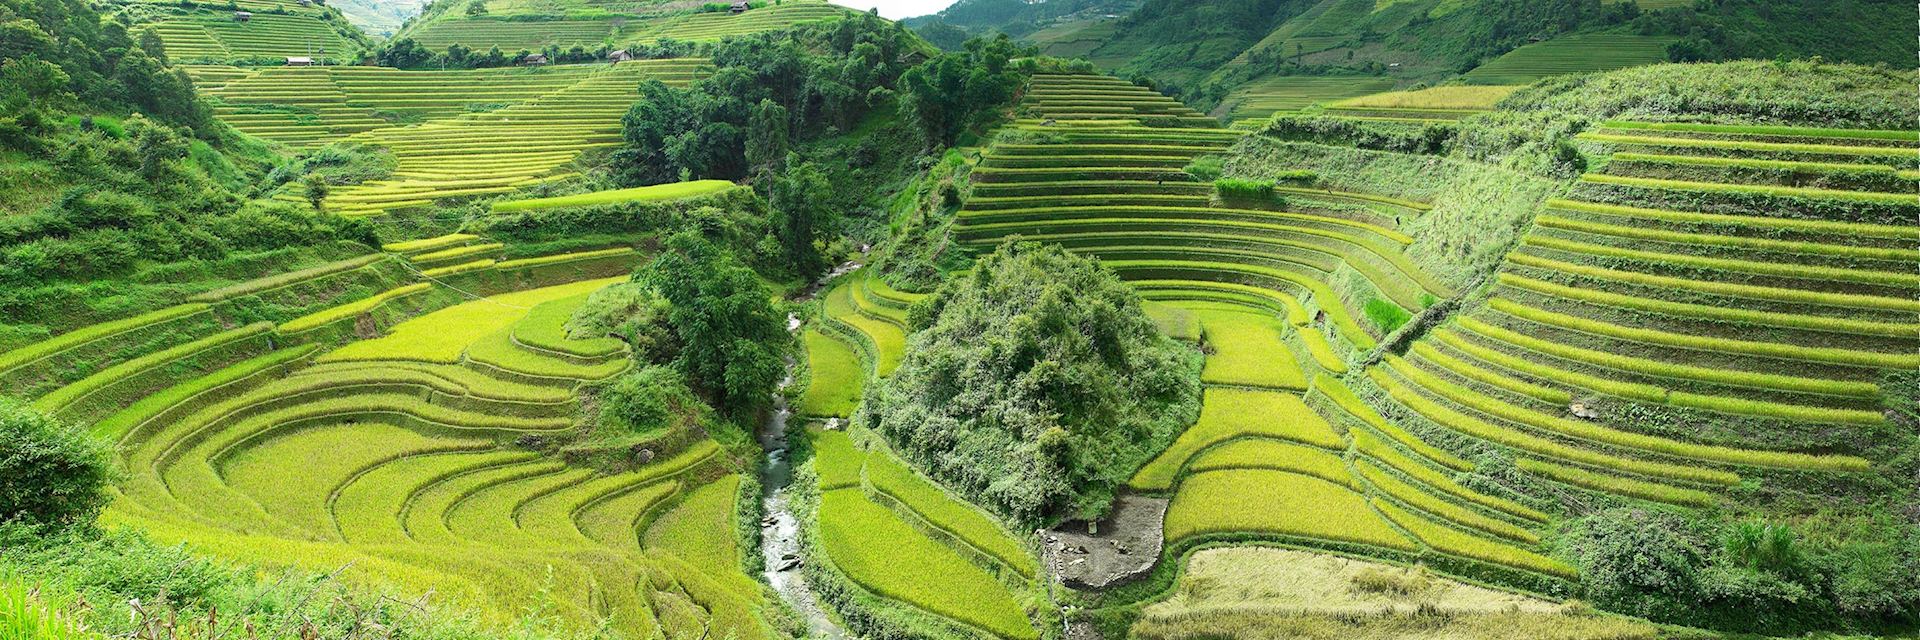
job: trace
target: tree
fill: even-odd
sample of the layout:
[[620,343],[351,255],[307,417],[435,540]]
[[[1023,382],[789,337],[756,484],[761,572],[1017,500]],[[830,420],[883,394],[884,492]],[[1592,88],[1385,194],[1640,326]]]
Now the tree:
[[766,405],[782,373],[784,349],[791,339],[771,302],[772,293],[756,274],[696,231],[684,231],[670,238],[661,254],[634,274],[634,281],[654,290],[671,305],[666,317],[682,349],[673,362],[695,390],[711,400],[723,412],[742,417]]
[[165,50],[164,40],[152,29],[146,29],[141,32],[139,43],[140,48],[150,56],[163,64],[169,64],[169,60]]
[[778,233],[784,262],[795,275],[808,276],[820,273],[826,269],[826,262],[815,244],[824,226],[832,219],[833,212],[831,204],[832,193],[831,184],[824,172],[812,162],[801,162],[796,158],[788,158],[789,169],[773,182],[771,198],[773,207],[780,219]]
[[1109,509],[1116,489],[1198,415],[1200,353],[1166,338],[1146,316],[1137,293],[1095,260],[1071,254],[1057,246],[1014,242],[979,260],[970,272],[948,283],[912,311],[912,325],[919,329],[898,369],[871,388],[856,420],[875,429],[909,460],[975,501],[1026,525],[1055,517],[1098,518]]
[[486,15],[488,11],[485,0],[474,0],[467,5],[465,9],[465,14],[470,17]]
[[322,176],[309,174],[305,179],[303,193],[316,212],[323,210],[324,201],[330,196],[330,187],[328,183]]
[[978,38],[967,41],[964,52],[946,53],[906,71],[901,77],[900,88],[906,113],[916,121],[930,142],[937,145],[949,145],[960,132],[982,119],[983,115],[1007,102],[1020,81],[1020,75],[1007,67],[1014,56],[1032,53],[1022,50],[1002,33],[991,40]]
[[105,490],[109,477],[109,465],[105,449],[82,432],[26,406],[0,398],[0,522],[18,521],[27,523],[60,525],[90,522],[107,502]]
[[402,38],[395,41],[380,52],[377,58],[381,65],[398,68],[413,68],[424,64],[433,58],[433,53],[410,38]]
[[789,148],[788,110],[769,99],[763,99],[755,108],[750,120],[745,148],[749,167],[756,168],[766,168],[785,159]]

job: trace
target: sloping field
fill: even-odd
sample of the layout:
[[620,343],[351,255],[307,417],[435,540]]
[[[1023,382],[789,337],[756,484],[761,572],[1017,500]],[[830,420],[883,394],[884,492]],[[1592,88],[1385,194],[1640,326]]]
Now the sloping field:
[[614,45],[652,43],[665,39],[684,41],[714,41],[722,38],[785,29],[798,24],[849,15],[851,10],[823,2],[810,2],[802,0],[754,9],[736,15],[725,11],[684,13],[655,17],[619,17],[531,20],[525,15],[510,19],[511,8],[497,16],[442,16],[401,34],[437,53],[456,43],[482,52],[495,46],[510,55],[522,50],[537,52],[548,46],[596,48],[604,43]]
[[1466,83],[1488,85],[1523,85],[1548,76],[1610,70],[1665,61],[1667,46],[1674,38],[1628,34],[1580,34],[1555,38],[1516,49],[1474,69],[1462,77]]
[[[197,377],[183,378],[98,420],[94,432],[115,441],[124,476],[106,521],[216,555],[266,565],[339,573],[348,580],[475,607],[490,620],[505,623],[540,605],[570,628],[587,629],[603,624],[626,637],[691,637],[710,632],[743,638],[772,637],[759,586],[742,572],[732,505],[738,480],[711,439],[673,438],[647,462],[613,472],[570,466],[526,446],[528,439],[574,429],[577,385],[626,368],[624,347],[605,340],[571,341],[556,329],[591,291],[626,279],[625,275],[508,293],[458,304],[399,324],[385,337],[314,356],[319,344],[299,344],[309,325],[331,323],[326,313],[280,325],[284,346]],[[85,340],[69,340],[35,352],[76,348]],[[128,329],[116,326],[83,337],[96,340]],[[211,348],[189,343],[181,348],[205,355]]]
[[[705,59],[672,59],[534,69],[499,69],[446,72],[361,68],[272,68],[228,83],[213,93],[223,101],[216,114],[243,131],[294,146],[312,146],[343,140],[388,148],[400,162],[391,178],[336,188],[325,204],[329,209],[348,216],[377,215],[399,209],[429,205],[438,199],[510,193],[523,186],[570,175],[559,170],[583,151],[611,146],[619,140],[620,122],[643,80],[653,79],[682,86],[705,72]],[[432,118],[419,125],[395,126],[394,120]],[[282,193],[278,198],[303,202],[297,194]]]
[[255,13],[246,21],[236,21],[231,11],[203,10],[172,14],[146,27],[160,37],[171,59],[186,62],[219,62],[246,58],[300,56],[343,59],[351,54],[352,44],[327,23],[311,15],[291,14]]
[[1229,115],[1232,120],[1261,119],[1280,112],[1294,112],[1312,105],[1386,91],[1394,86],[1392,79],[1376,77],[1272,76],[1242,86],[1229,95],[1225,103],[1231,105]]

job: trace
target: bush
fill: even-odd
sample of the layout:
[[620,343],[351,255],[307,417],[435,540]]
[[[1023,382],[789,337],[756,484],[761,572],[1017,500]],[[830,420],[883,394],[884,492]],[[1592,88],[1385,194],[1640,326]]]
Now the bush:
[[109,464],[106,449],[80,431],[14,401],[0,399],[0,504],[0,522],[16,521],[31,524],[63,525],[90,522],[107,502],[105,489],[109,479]]
[[629,373],[616,380],[601,397],[600,420],[602,425],[622,430],[626,433],[643,435],[683,431],[702,426],[711,417],[712,409],[696,398],[688,388],[684,379],[676,370],[661,366],[650,366]]
[[1213,181],[1215,189],[1224,198],[1271,199],[1274,193],[1275,185],[1272,181],[1249,180],[1232,178],[1221,178]]
[[1200,182],[1209,182],[1217,180],[1223,174],[1223,166],[1222,159],[1217,156],[1201,156],[1185,166],[1183,170]]

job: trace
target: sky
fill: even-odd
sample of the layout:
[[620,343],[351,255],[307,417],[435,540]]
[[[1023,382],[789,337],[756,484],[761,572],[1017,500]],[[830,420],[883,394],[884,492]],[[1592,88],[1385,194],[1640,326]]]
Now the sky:
[[895,20],[935,13],[952,4],[955,0],[830,0],[835,4],[865,11],[877,6],[880,14],[884,17]]

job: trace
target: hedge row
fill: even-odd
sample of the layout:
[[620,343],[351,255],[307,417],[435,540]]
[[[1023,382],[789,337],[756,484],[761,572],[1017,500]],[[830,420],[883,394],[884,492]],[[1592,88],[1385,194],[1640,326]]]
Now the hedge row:
[[1619,430],[1580,421],[1553,416],[1508,404],[1437,378],[1405,363],[1397,357],[1387,356],[1386,361],[1397,373],[1448,400],[1492,416],[1549,432],[1598,443],[1696,460],[1777,468],[1849,472],[1866,470],[1870,466],[1867,460],[1851,456],[1805,454],[1794,452],[1754,450],[1683,442],[1661,437]]
[[1520,470],[1571,485],[1608,493],[1685,506],[1704,507],[1712,505],[1714,501],[1712,494],[1697,490],[1597,473],[1583,469],[1522,457],[1515,460],[1516,465]]

